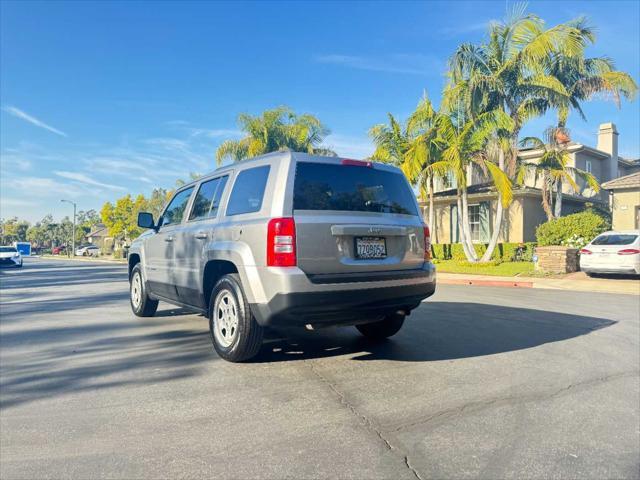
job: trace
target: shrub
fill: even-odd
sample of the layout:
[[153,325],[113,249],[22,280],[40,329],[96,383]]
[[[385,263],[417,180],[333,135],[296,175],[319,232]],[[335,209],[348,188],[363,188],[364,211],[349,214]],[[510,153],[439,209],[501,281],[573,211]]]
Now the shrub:
[[[526,243],[499,243],[494,251],[492,255],[492,260],[511,261],[517,260],[524,261],[532,261],[535,246],[536,242],[528,242]],[[455,244],[432,244],[432,258],[440,260],[445,260],[452,259],[460,261],[467,261],[461,244],[457,243]],[[475,251],[479,257],[484,254],[487,248],[487,244],[474,244]],[[517,251],[520,247],[520,252]]]
[[536,237],[540,246],[562,245],[571,239],[582,238],[588,242],[604,231],[610,229],[610,225],[609,221],[593,209],[589,209],[582,212],[565,216],[549,221],[538,226],[536,230]]

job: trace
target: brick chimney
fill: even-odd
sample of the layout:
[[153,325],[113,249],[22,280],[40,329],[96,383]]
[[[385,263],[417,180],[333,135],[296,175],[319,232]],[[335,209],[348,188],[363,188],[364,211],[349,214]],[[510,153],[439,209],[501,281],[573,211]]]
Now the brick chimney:
[[598,134],[597,149],[609,154],[610,158],[608,161],[608,169],[606,166],[603,170],[606,180],[610,180],[618,177],[618,132],[614,123],[608,122],[600,125]]

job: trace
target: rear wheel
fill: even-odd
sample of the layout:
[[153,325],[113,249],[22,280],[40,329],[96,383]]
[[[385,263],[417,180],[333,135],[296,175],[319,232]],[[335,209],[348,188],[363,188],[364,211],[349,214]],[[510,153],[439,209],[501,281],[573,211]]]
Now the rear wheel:
[[212,291],[209,310],[209,322],[211,339],[214,347],[219,356],[228,361],[237,362],[249,360],[257,354],[262,344],[263,334],[263,329],[256,321],[251,312],[242,288],[241,282],[238,274],[226,274],[219,280]]
[[133,313],[137,316],[142,317],[150,317],[154,315],[158,307],[158,300],[154,300],[149,298],[145,284],[143,280],[140,262],[133,267],[130,282],[130,302]]
[[366,337],[375,340],[381,340],[395,335],[402,327],[406,316],[397,314],[385,316],[382,320],[375,322],[365,324],[357,325],[356,326],[360,333]]

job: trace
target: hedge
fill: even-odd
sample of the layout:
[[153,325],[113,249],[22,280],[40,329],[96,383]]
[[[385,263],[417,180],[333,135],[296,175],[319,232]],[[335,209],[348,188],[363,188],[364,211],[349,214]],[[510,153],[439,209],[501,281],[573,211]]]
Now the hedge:
[[569,239],[575,236],[584,238],[588,242],[598,235],[611,228],[610,221],[594,209],[589,209],[582,212],[565,216],[549,221],[538,226],[536,230],[536,237],[540,246],[544,246],[561,245]]
[[[514,261],[518,247],[522,247],[523,251],[520,260],[525,261],[532,261],[535,246],[536,242],[527,242],[525,243],[499,243],[496,247],[492,255],[492,260],[510,261]],[[459,260],[467,260],[461,243],[455,243],[453,244],[432,244],[432,258],[440,260],[446,260],[450,259]],[[486,251],[488,244],[473,244],[478,256],[482,256]]]

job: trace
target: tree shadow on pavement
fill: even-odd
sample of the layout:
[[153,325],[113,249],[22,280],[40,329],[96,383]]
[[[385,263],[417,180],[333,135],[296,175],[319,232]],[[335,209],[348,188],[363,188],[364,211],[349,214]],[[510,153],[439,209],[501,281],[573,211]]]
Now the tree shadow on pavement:
[[280,330],[275,332],[275,336],[266,342],[256,362],[272,362],[298,360],[345,355],[351,355],[353,360],[388,360],[420,362],[459,359],[489,355],[536,347],[548,343],[568,340],[613,325],[615,321],[599,318],[524,308],[461,302],[426,302],[406,320],[403,328],[395,337],[379,342],[373,342],[361,336],[355,328],[335,328],[310,332],[302,330]]

